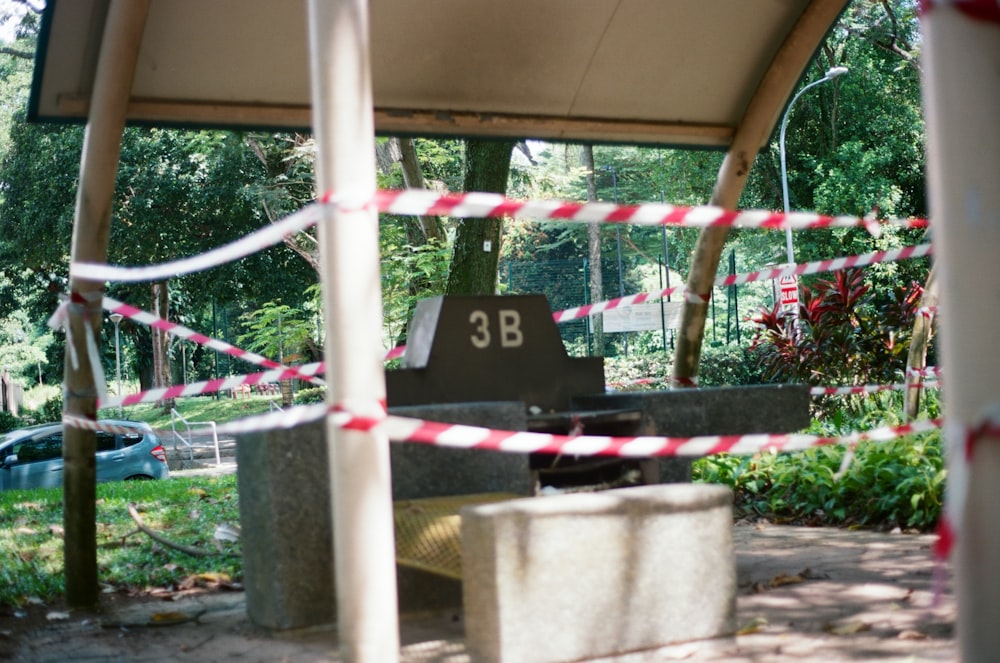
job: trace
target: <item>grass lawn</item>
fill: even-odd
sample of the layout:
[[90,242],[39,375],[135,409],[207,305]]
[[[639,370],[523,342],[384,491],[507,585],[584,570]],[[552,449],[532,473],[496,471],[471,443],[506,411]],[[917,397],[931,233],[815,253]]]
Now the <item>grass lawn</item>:
[[[235,474],[218,477],[188,477],[169,480],[101,483],[97,488],[97,536],[99,576],[103,591],[141,592],[153,588],[175,588],[202,583],[222,583],[241,582],[242,562],[239,543],[215,540],[216,527],[222,524],[239,525],[238,500]],[[63,593],[63,510],[61,489],[2,491],[0,496],[0,605],[21,606],[30,602],[49,602]],[[134,502],[146,526],[162,534],[171,541],[211,552],[210,556],[193,556],[158,543],[139,531],[126,508]]]
[[[216,477],[174,477],[168,480],[100,483],[97,487],[97,517],[98,575],[104,591],[142,592],[154,588],[173,589],[205,583],[237,583],[242,581],[242,558],[239,543],[214,539],[217,525],[239,525],[236,474]],[[64,593],[63,560],[63,515],[62,488],[0,491],[0,604],[16,607],[39,601],[50,602]],[[274,397],[256,395],[242,399],[201,396],[176,399],[175,409],[190,421],[223,423],[246,416],[268,412]],[[124,418],[148,423],[155,428],[170,429],[170,414],[152,403],[124,407]],[[135,503],[145,525],[173,542],[211,552],[209,556],[192,556],[157,542],[139,531],[128,512],[128,504]],[[101,418],[119,418],[117,407],[100,410]]]
[[[248,398],[235,399],[229,398],[217,398],[207,395],[181,398],[175,399],[175,409],[184,417],[190,421],[206,422],[211,421],[222,423],[243,417],[268,412],[270,408],[270,403],[276,401],[280,403],[280,399],[273,396],[254,395]],[[151,403],[125,407],[123,413],[126,419],[147,422],[154,428],[169,429],[171,424],[171,413]],[[99,411],[99,418],[118,418],[118,408],[106,408]]]

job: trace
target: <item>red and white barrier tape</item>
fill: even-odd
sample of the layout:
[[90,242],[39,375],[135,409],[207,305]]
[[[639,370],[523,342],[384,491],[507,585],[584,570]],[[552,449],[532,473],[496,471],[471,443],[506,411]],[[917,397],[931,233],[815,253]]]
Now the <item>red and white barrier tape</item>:
[[908,369],[906,373],[906,377],[930,377],[940,379],[942,376],[942,372],[936,365],[919,369]]
[[51,329],[63,328],[66,335],[66,346],[70,354],[70,360],[74,369],[79,369],[79,357],[76,350],[70,316],[82,316],[88,362],[93,376],[96,397],[101,399],[106,393],[106,382],[92,322],[95,318],[100,318],[102,293],[98,290],[86,293],[71,292],[69,296],[63,299],[47,323]]
[[109,297],[104,297],[103,305],[105,309],[113,313],[118,313],[136,322],[160,329],[170,334],[257,365],[272,369],[294,372],[294,377],[319,385],[325,385],[323,381],[308,371],[302,371],[300,367],[285,366],[256,353],[241,349],[226,342],[208,337],[178,323],[174,323]]
[[[287,369],[278,369],[257,373],[210,380],[150,390],[134,394],[106,397],[100,400],[98,407],[103,408],[158,402],[164,399],[203,395],[238,388],[245,385],[254,385],[290,379],[302,379],[302,375],[318,375],[324,373],[325,367],[324,362],[318,362]],[[850,395],[869,394],[890,391],[898,391],[915,388],[937,388],[940,384],[935,380],[914,384],[901,383],[885,385],[870,385],[839,387],[810,387],[810,394],[814,396],[833,395]],[[626,382],[612,382],[607,385],[614,388],[670,382],[670,378],[641,378]]]
[[304,376],[315,376],[324,372],[326,366],[322,361],[290,368],[280,368],[257,373],[210,380],[149,390],[133,394],[106,397],[99,401],[98,408],[104,408],[158,402],[165,399],[202,395],[248,386],[291,379],[305,379]]
[[406,349],[406,345],[400,345],[393,348],[388,351],[383,359],[386,361],[402,357],[405,353]]
[[[410,442],[457,448],[483,449],[515,453],[530,453],[539,452],[587,456],[650,457],[655,456],[688,456],[697,457],[721,453],[748,454],[771,450],[781,452],[838,444],[856,444],[863,441],[888,441],[902,436],[941,428],[940,420],[928,420],[836,437],[827,437],[805,434],[774,435],[764,434],[690,437],[644,436],[619,437],[601,436],[575,436],[515,431],[493,430],[480,427],[446,424],[390,415],[356,414],[322,404],[315,404],[241,419],[218,427],[218,433],[237,434],[277,428],[288,428],[327,417],[338,426],[356,430],[378,429],[395,442]],[[77,425],[75,419],[63,418],[68,425]],[[94,423],[86,420],[85,426],[93,427]]]
[[[900,383],[881,385],[869,385],[834,387],[825,387],[819,386],[810,388],[810,396],[851,395],[869,394],[890,391],[899,391],[918,388],[937,388],[940,384],[935,380],[912,384]],[[669,382],[669,378],[641,378],[623,382],[609,382],[607,386],[613,388],[619,388],[654,384]]]
[[374,202],[381,212],[404,215],[432,215],[462,217],[494,217],[501,216],[587,223],[618,223],[647,226],[665,225],[702,228],[716,226],[771,229],[809,229],[864,226],[877,236],[882,225],[897,225],[909,228],[928,227],[927,219],[886,220],[882,221],[849,216],[828,216],[810,212],[795,212],[787,214],[765,210],[734,211],[715,206],[683,207],[660,203],[626,205],[601,202],[580,203],[555,200],[538,200],[516,201],[494,193],[439,194],[433,191],[409,189],[405,190],[383,190],[376,193]]
[[948,477],[945,487],[945,499],[938,527],[938,540],[935,545],[934,552],[940,559],[947,559],[959,538],[968,495],[970,473],[977,447],[984,438],[991,438],[994,442],[1000,439],[1000,404],[995,404],[981,419],[980,423],[972,426],[965,426],[950,421],[943,427]]
[[201,271],[242,258],[279,243],[287,236],[316,224],[322,218],[319,204],[312,204],[293,214],[229,244],[195,256],[167,263],[138,267],[122,267],[105,264],[74,262],[70,268],[70,276],[98,282],[134,282],[162,280]]
[[[828,260],[811,262],[716,278],[713,286],[720,287],[745,284],[756,281],[777,279],[782,276],[810,274],[871,265],[877,263],[923,257],[932,254],[932,244],[923,244]],[[676,286],[655,292],[645,292],[587,305],[576,307],[553,313],[554,320],[558,323],[594,315],[615,308],[661,298],[684,291],[686,299],[694,303],[705,303],[709,296],[697,295],[690,297],[686,294],[684,286]]]
[[368,202],[356,197],[349,201],[340,196],[326,195],[319,201],[240,239],[202,254],[167,263],[138,267],[122,267],[105,264],[74,262],[70,269],[71,276],[94,281],[132,282],[162,280],[207,269],[241,258],[279,243],[285,236],[307,229],[320,221],[323,205],[332,204],[351,209],[360,209],[371,203],[384,213],[419,215],[446,215],[464,217],[508,216],[567,222],[595,222],[692,227],[728,226],[743,228],[783,229],[787,227],[798,229],[865,226],[873,235],[878,235],[882,225],[896,225],[911,228],[927,227],[926,219],[886,220],[880,221],[848,216],[829,216],[808,212],[781,213],[763,210],[734,211],[712,206],[680,207],[664,204],[622,205],[607,203],[578,203],[549,200],[515,201],[498,194],[476,193],[445,195],[423,190],[399,191],[379,191]]
[[64,413],[62,421],[65,425],[76,428],[88,430],[102,431],[123,434],[133,434],[137,429],[133,426],[127,426],[111,423],[107,421],[98,421],[77,415]]
[[835,395],[848,395],[869,394],[890,391],[900,391],[909,389],[924,388],[934,388],[938,387],[938,381],[929,381],[925,382],[912,384],[900,383],[885,385],[870,385],[839,387],[814,387],[810,388],[810,395],[814,396]]

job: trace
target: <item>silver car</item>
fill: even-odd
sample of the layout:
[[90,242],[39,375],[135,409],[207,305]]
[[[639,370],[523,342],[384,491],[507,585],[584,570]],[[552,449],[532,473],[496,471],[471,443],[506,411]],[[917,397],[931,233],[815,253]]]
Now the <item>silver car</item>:
[[[34,426],[6,433],[0,440],[0,490],[61,487],[63,479],[63,428],[61,422]],[[134,432],[120,433],[97,431],[96,469],[98,482],[134,479],[164,479],[169,477],[165,450],[149,425],[141,422],[105,420],[109,423],[128,428]]]

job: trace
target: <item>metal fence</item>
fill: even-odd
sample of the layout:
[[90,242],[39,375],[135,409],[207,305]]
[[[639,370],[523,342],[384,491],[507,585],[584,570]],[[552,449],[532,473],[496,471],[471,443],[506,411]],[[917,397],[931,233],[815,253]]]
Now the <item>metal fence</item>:
[[[502,261],[499,266],[500,291],[505,294],[544,294],[553,312],[592,303],[593,299],[590,287],[589,262],[587,258],[570,259]],[[711,301],[707,331],[707,340],[729,343],[740,342],[749,331],[745,319],[749,313],[746,302],[741,310],[741,290],[748,286],[732,286],[724,288],[716,288]],[[609,324],[605,323],[606,343],[605,354],[611,356],[628,351],[629,339],[644,341],[647,347],[659,341],[664,349],[673,344],[673,332],[671,320],[676,320],[676,307],[672,314],[665,307],[662,314],[664,321],[661,327],[638,327],[647,331],[608,332]],[[615,258],[602,261],[602,286],[605,300],[617,297],[620,291],[629,294],[642,291],[642,284],[631,277],[640,261],[640,257],[624,257],[621,271]],[[560,335],[572,354],[594,354],[591,324],[589,317],[559,324]],[[729,274],[736,273],[736,253],[731,251],[725,263]],[[660,289],[667,287],[666,271],[659,260]],[[674,307],[678,306],[679,297],[674,297]],[[649,335],[644,338],[637,337],[636,333]],[[672,282],[669,286],[677,286],[683,283]]]

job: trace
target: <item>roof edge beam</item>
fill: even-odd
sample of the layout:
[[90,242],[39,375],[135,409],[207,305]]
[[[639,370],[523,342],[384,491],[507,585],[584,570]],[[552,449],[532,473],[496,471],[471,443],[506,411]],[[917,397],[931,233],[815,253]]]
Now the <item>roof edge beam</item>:
[[[701,145],[707,147],[725,147],[731,143],[735,134],[734,127],[723,125],[623,120],[600,118],[570,118],[553,116],[486,113],[459,111],[375,108],[375,129],[380,134],[462,136],[494,136],[559,140],[584,140],[647,143],[677,143]],[[311,126],[312,114],[308,106],[220,103],[134,97],[129,101],[128,120],[140,122],[160,122],[303,128]],[[64,95],[59,98],[59,111],[69,116],[85,118],[91,101],[87,96]]]

